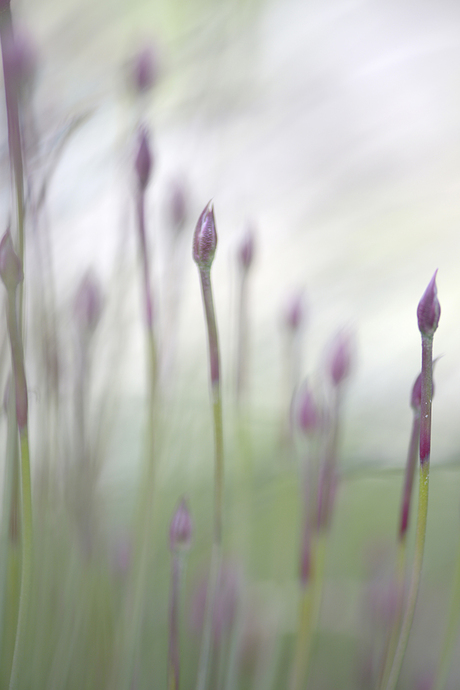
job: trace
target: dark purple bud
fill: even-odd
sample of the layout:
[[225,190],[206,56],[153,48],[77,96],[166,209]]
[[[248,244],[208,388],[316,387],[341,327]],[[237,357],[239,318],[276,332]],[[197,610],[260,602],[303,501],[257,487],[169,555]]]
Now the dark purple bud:
[[74,312],[75,318],[80,329],[83,333],[90,334],[96,329],[100,319],[103,307],[103,298],[100,283],[92,271],[88,271],[84,276],[80,283],[76,293],[74,304]]
[[193,528],[192,521],[186,500],[182,499],[172,519],[170,527],[170,549],[173,551],[180,549],[185,550],[189,548],[191,543]]
[[437,270],[433,276],[418,305],[417,312],[418,326],[422,336],[431,337],[437,329],[441,311],[440,304],[437,298],[436,278]]
[[252,264],[254,256],[254,233],[252,229],[248,229],[238,249],[238,260],[239,264],[244,271],[248,271]]
[[147,45],[136,54],[132,60],[130,73],[130,78],[134,89],[140,93],[144,93],[150,90],[156,84],[158,73],[158,63],[156,53],[151,45]]
[[213,207],[210,201],[201,214],[199,218],[195,229],[193,241],[193,258],[199,268],[209,270],[213,261],[217,244],[217,237]]
[[0,277],[7,290],[13,290],[24,280],[23,272],[20,260],[15,251],[9,230],[7,230],[0,243]]
[[180,232],[184,225],[187,213],[187,204],[184,186],[176,180],[170,186],[168,202],[168,218],[171,228],[176,232]]
[[311,390],[305,381],[297,395],[297,415],[298,425],[301,431],[308,435],[313,433],[318,430],[320,420],[317,407],[313,396]]
[[422,382],[422,376],[423,375],[419,374],[413,385],[411,396],[411,406],[416,412],[416,410],[420,411],[421,407]]
[[135,163],[135,169],[140,189],[144,192],[150,179],[152,165],[152,159],[149,142],[148,133],[145,127],[141,127],[138,133],[137,148]]
[[284,320],[288,328],[293,331],[297,331],[301,325],[305,315],[304,293],[303,289],[292,294],[287,303],[284,312]]
[[340,385],[350,374],[352,363],[352,346],[350,334],[345,331],[341,331],[335,338],[332,344],[329,366],[329,371],[330,377],[334,386]]

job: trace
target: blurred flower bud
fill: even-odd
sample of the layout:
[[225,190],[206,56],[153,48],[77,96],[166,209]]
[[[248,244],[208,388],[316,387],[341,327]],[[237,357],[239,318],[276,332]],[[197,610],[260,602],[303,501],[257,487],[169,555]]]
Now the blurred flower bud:
[[244,272],[248,270],[252,264],[254,256],[254,232],[250,227],[246,232],[239,246],[238,251],[238,262]]
[[350,334],[345,331],[340,331],[333,341],[331,351],[329,365],[329,371],[330,377],[334,386],[339,386],[350,374],[352,363],[352,342]]
[[214,211],[210,201],[201,214],[199,218],[195,229],[193,241],[193,258],[200,269],[205,269],[209,270],[213,261],[217,244],[217,236],[215,224]]
[[436,271],[433,276],[418,305],[417,312],[418,326],[422,336],[431,337],[437,329],[441,310],[437,295],[436,281],[437,271]]
[[7,42],[5,56],[8,63],[17,88],[19,93],[22,94],[33,86],[36,74],[38,61],[38,52],[33,40],[27,31],[22,29],[16,31]]
[[187,212],[187,202],[184,187],[179,181],[175,180],[170,185],[167,202],[167,208],[168,222],[172,230],[177,233],[181,231],[185,223]]
[[289,330],[296,331],[299,329],[304,319],[305,315],[304,290],[301,289],[291,295],[286,304],[283,315],[284,321]]
[[24,280],[23,272],[20,260],[15,252],[10,232],[8,229],[0,242],[0,277],[7,290],[13,290]]
[[317,431],[320,424],[320,416],[311,390],[307,382],[305,381],[296,395],[296,402],[295,406],[296,410],[296,421],[298,426],[302,432],[308,435]]
[[129,79],[131,84],[136,91],[141,94],[150,90],[156,83],[158,75],[158,62],[156,52],[151,44],[143,47],[131,60],[129,72]]
[[98,280],[92,271],[88,271],[82,279],[77,290],[74,302],[74,313],[77,324],[82,332],[90,334],[96,329],[100,319],[103,307],[103,300],[102,291]]
[[149,142],[148,133],[145,127],[139,129],[137,141],[137,151],[135,161],[135,170],[140,189],[144,192],[150,179],[152,165],[152,159]]
[[170,548],[172,551],[179,550],[188,550],[191,543],[193,528],[191,516],[185,499],[183,498],[180,502],[178,507],[172,519],[170,526]]

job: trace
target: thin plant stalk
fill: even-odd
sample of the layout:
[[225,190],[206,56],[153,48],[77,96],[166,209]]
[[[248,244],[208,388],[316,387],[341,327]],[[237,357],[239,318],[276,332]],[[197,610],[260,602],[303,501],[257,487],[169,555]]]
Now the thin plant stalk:
[[419,477],[419,496],[414,559],[411,580],[406,608],[402,622],[399,638],[390,672],[387,682],[382,686],[389,690],[394,690],[398,680],[409,637],[415,610],[421,575],[424,551],[428,508],[429,478],[431,446],[431,423],[433,380],[433,336],[438,326],[440,315],[440,306],[437,298],[436,277],[435,273],[419,303],[417,310],[418,325],[421,333],[422,345],[421,390],[420,440],[419,447],[420,464]]
[[168,664],[168,682],[167,684],[168,690],[178,690],[180,686],[179,682],[180,678],[180,661],[179,638],[179,610],[183,561],[183,554],[178,553],[174,553],[173,557],[169,617],[169,641]]
[[[22,548],[21,577],[18,618],[9,689],[13,690],[17,687],[21,662],[22,646],[26,628],[29,605],[32,570],[32,505],[29,448],[28,429],[28,411],[27,388],[24,364],[24,356],[22,338],[19,329],[16,307],[16,288],[22,280],[22,268],[18,258],[14,253],[11,241],[7,233],[2,241],[4,257],[6,268],[1,277],[7,288],[7,318],[12,358],[15,389],[16,417],[19,433],[20,446],[21,506],[21,540]],[[15,275],[11,283],[11,269]]]
[[214,505],[213,544],[210,575],[206,600],[205,615],[197,681],[197,690],[205,690],[208,681],[210,661],[212,649],[212,623],[222,559],[223,490],[224,474],[224,456],[220,359],[217,325],[214,307],[210,272],[217,244],[217,235],[213,207],[208,203],[198,220],[193,238],[193,257],[198,267],[208,335],[209,362],[214,435]]

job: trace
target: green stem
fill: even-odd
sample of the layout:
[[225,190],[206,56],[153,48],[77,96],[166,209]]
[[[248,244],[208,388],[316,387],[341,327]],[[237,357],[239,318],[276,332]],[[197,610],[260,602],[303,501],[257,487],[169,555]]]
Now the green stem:
[[451,658],[458,628],[460,616],[460,549],[459,547],[452,590],[450,606],[450,613],[438,666],[435,681],[433,686],[433,690],[443,690],[447,680],[450,667]]
[[9,690],[15,690],[18,686],[18,678],[21,665],[21,659],[24,636],[26,632],[32,576],[32,504],[29,449],[27,424],[20,432],[21,470],[22,510],[22,552],[21,575],[21,590],[20,594],[18,619]]
[[428,503],[429,473],[429,462],[425,462],[420,466],[419,483],[419,498],[416,533],[416,538],[414,560],[411,580],[406,611],[403,619],[398,643],[387,683],[384,687],[388,690],[394,690],[398,679],[409,637],[413,619],[420,581],[424,550],[427,519]]

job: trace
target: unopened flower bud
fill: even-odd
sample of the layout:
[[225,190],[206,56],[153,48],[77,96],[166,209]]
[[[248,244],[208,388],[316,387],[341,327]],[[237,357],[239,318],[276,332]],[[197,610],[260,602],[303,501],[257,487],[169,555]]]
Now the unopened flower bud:
[[331,351],[329,367],[329,372],[333,385],[336,386],[340,385],[349,375],[352,364],[352,345],[350,335],[346,332],[342,330],[336,337],[333,343]]
[[217,244],[217,236],[215,224],[214,211],[210,201],[201,214],[199,218],[195,229],[193,241],[193,258],[200,269],[205,269],[209,270],[213,261]]
[[302,386],[297,396],[298,400],[297,407],[297,420],[300,430],[307,435],[317,431],[319,423],[319,416],[317,407],[310,388],[306,382]]
[[254,255],[254,233],[252,229],[248,229],[238,249],[238,261],[243,271],[248,271],[253,261]]
[[176,180],[171,185],[169,190],[168,205],[167,209],[169,225],[175,233],[179,233],[182,229],[184,225],[187,213],[187,204],[184,186]]
[[74,304],[74,314],[79,327],[83,333],[92,333],[96,328],[100,319],[103,307],[103,298],[100,284],[93,271],[88,271],[84,276],[80,283],[76,293]]
[[0,277],[7,290],[13,290],[24,280],[23,272],[20,260],[15,251],[9,230],[7,230],[0,243]]
[[190,547],[193,529],[192,521],[186,500],[182,499],[172,519],[170,526],[170,549],[173,551],[178,550],[186,550]]
[[417,308],[417,312],[418,326],[422,336],[431,337],[437,329],[441,312],[440,305],[437,296],[436,280],[437,270],[433,276],[420,301]]
[[291,295],[291,296],[286,304],[284,312],[284,320],[288,328],[292,331],[297,331],[301,325],[305,315],[304,292],[303,290],[299,290]]
[[152,166],[152,159],[149,142],[147,129],[143,127],[139,130],[137,144],[137,150],[135,162],[135,169],[140,189],[144,192],[149,182]]
[[37,49],[30,35],[24,30],[16,31],[10,37],[6,44],[5,55],[7,62],[19,93],[23,93],[32,86],[36,75],[37,61]]
[[133,87],[138,93],[144,93],[150,90],[156,84],[158,73],[158,64],[157,57],[152,45],[145,45],[132,59],[129,77]]

